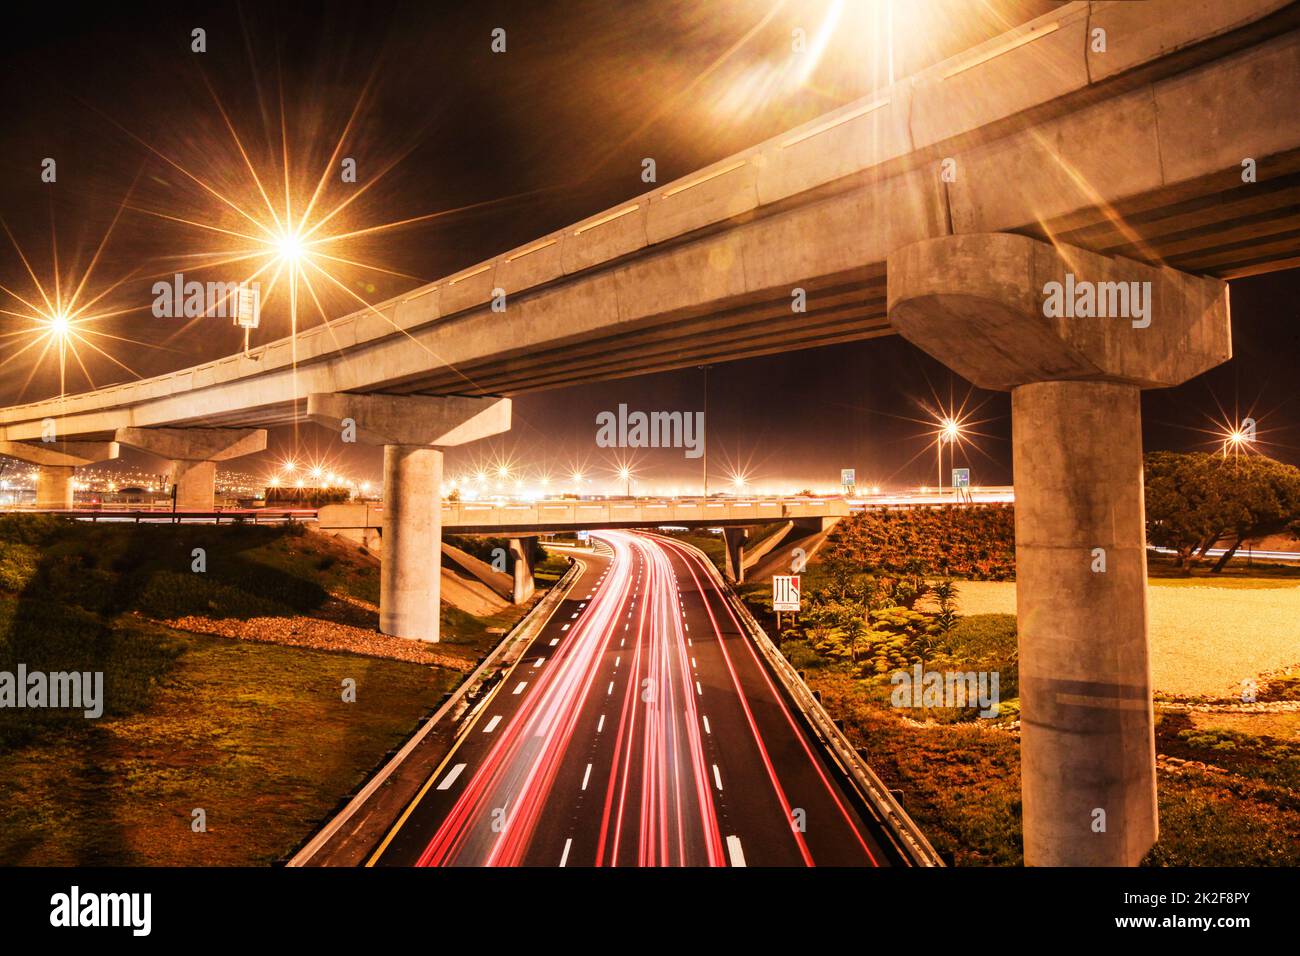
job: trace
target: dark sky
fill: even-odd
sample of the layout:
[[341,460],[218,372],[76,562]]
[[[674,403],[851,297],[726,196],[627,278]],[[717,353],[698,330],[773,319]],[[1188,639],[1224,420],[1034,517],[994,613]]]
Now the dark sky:
[[[337,272],[342,288],[319,282],[323,311],[339,315],[459,269],[645,191],[640,160],[653,156],[663,183],[868,93],[887,76],[880,4],[847,0],[814,70],[790,55],[791,31],[802,27],[813,45],[831,7],[829,0],[704,0],[429,3],[112,4],[56,15],[37,7],[26,24],[12,14],[0,44],[0,215],[48,292],[56,242],[65,297],[108,235],[80,302],[108,290],[91,312],[122,312],[85,325],[86,343],[65,363],[67,392],[179,368],[239,350],[242,335],[224,319],[155,319],[148,311],[153,280],[179,269],[202,278],[236,279],[241,265],[213,265],[220,254],[248,243],[214,230],[249,231],[240,211],[265,209],[223,116],[223,109],[274,204],[283,194],[281,109],[295,202],[310,193],[336,146],[358,162],[360,193],[335,219],[332,227],[347,230],[417,219],[349,242],[346,257],[387,270],[347,268]],[[965,405],[977,438],[962,454],[979,484],[1009,482],[1009,397],[977,392],[898,337],[718,366],[709,371],[710,481],[743,470],[761,487],[834,486],[840,467],[856,467],[860,484],[913,485],[933,481],[936,465],[924,424],[938,402]],[[1184,387],[1144,397],[1148,448],[1208,448],[1213,419],[1254,413],[1271,454],[1300,463],[1294,383],[1300,355],[1295,303],[1300,281],[1293,272],[1232,283],[1235,360]],[[692,411],[704,408],[703,372],[692,370],[517,398],[511,434],[448,454],[449,475],[500,459],[564,474],[577,464],[598,480],[610,474],[611,454],[595,447],[595,414],[616,407]],[[898,3],[894,72],[904,75],[1056,6],[1048,0]],[[59,392],[58,360],[31,349],[0,366],[0,403],[49,397]],[[300,453],[330,458],[359,477],[378,478],[378,452],[344,445],[309,425],[300,431]],[[695,487],[702,468],[677,452],[640,452],[634,463],[647,488]],[[13,243],[1,236],[0,284],[32,302],[38,296]],[[288,333],[287,296],[268,302],[255,343]],[[317,209],[329,209],[351,196],[332,176]],[[33,339],[18,334],[0,339],[0,363]],[[0,313],[0,335],[26,330],[32,322]],[[292,453],[294,435],[283,429],[270,437],[276,454]],[[44,157],[58,159],[58,183],[39,182]],[[494,27],[508,31],[505,55],[488,49]],[[190,52],[192,28],[207,30],[207,53]],[[299,311],[300,328],[320,321],[311,304]],[[0,293],[0,310],[28,312],[19,301]]]

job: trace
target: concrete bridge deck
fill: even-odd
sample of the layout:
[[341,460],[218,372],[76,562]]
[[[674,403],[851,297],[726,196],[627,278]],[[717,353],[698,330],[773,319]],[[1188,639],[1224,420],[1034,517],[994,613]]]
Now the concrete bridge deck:
[[[505,395],[867,338],[894,331],[886,317],[886,257],[892,250],[932,237],[1009,231],[1223,278],[1300,264],[1300,127],[1291,120],[1300,59],[1297,6],[1277,0],[1233,0],[1197,5],[1193,17],[1179,0],[1143,3],[1075,2],[832,113],[538,240],[396,298],[241,354],[149,379],[0,410],[0,440],[39,440],[45,419],[56,419],[60,436],[110,439],[123,427],[281,425],[302,416],[311,393],[371,391],[436,395]],[[807,292],[807,312],[790,308],[796,287]],[[1241,163],[1256,163],[1258,181],[1243,183]],[[1105,53],[1092,49],[1098,28],[1111,37]],[[491,311],[494,289],[507,294],[505,312]],[[944,159],[953,161],[951,182],[941,176]]]

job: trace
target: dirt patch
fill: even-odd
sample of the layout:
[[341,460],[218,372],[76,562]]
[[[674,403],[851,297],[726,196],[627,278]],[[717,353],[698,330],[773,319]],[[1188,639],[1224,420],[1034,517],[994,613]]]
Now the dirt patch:
[[330,601],[337,616],[327,614],[326,619],[299,617],[255,617],[247,620],[233,619],[214,619],[197,616],[188,616],[161,622],[165,626],[189,632],[233,638],[239,640],[351,653],[405,662],[434,665],[465,673],[472,669],[474,662],[463,657],[438,652],[427,642],[384,635],[375,629],[347,622],[349,618],[356,619],[356,612],[367,613],[350,602]]

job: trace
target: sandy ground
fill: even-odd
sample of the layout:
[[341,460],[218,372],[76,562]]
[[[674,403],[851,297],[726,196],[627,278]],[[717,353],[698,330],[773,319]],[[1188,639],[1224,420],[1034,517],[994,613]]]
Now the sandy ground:
[[[1164,694],[1217,697],[1238,695],[1241,681],[1300,663],[1300,587],[1258,589],[1159,585],[1147,588],[1153,689]],[[962,582],[957,606],[962,614],[1016,613],[1015,584],[1007,582]]]

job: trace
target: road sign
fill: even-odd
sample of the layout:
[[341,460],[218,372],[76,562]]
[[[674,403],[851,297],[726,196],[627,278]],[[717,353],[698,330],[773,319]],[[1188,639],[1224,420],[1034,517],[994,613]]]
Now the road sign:
[[585,541],[589,540],[589,532],[584,530],[578,531],[576,536],[578,541]]
[[841,469],[841,485],[846,489],[854,488],[856,484],[856,474],[855,469]]
[[967,488],[970,486],[970,468],[954,468],[952,471],[952,486],[954,489]]
[[774,575],[772,580],[773,584],[773,610],[778,612],[783,611],[800,611],[800,575]]

